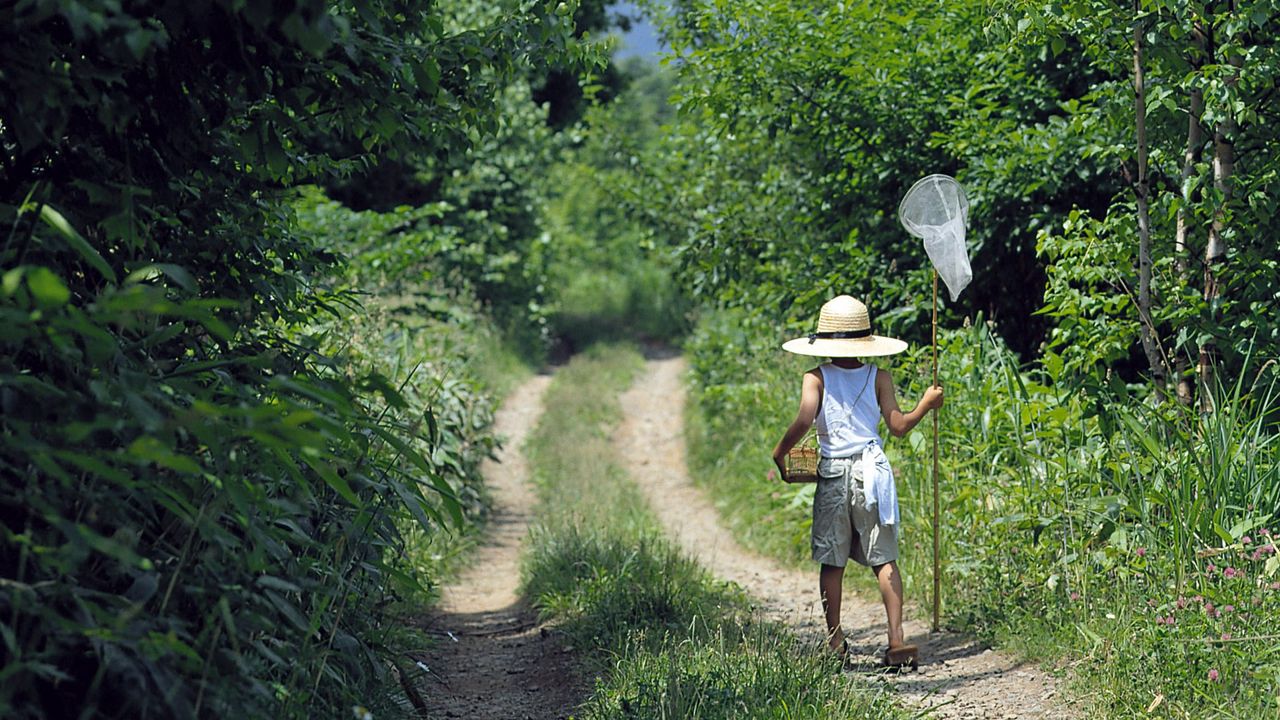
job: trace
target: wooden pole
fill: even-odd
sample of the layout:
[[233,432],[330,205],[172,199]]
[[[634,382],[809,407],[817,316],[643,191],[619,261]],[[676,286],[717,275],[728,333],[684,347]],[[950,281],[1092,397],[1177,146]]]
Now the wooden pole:
[[[939,504],[939,452],[938,448],[939,434],[938,410],[934,410],[932,414],[933,440],[932,488],[933,492],[933,522],[932,526],[933,554],[933,603],[932,632],[938,632],[940,625],[940,557],[939,524],[940,509]],[[935,268],[933,275],[932,347],[933,384],[938,386],[937,325],[937,300],[938,274]]]

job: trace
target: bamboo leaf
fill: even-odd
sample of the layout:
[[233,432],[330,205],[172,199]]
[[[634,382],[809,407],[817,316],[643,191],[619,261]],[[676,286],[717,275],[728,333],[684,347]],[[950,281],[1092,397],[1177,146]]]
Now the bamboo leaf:
[[59,232],[71,247],[87,262],[109,280],[114,283],[118,281],[116,274],[107,262],[70,224],[62,215],[49,205],[45,204],[41,208],[41,217],[44,222]]

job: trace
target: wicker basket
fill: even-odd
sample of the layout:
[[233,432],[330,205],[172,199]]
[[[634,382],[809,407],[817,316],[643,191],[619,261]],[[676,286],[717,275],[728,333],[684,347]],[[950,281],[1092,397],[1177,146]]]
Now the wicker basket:
[[818,450],[816,435],[809,433],[795,446],[788,453],[786,457],[786,469],[785,480],[789,483],[802,483],[817,482],[818,476],[819,448]]

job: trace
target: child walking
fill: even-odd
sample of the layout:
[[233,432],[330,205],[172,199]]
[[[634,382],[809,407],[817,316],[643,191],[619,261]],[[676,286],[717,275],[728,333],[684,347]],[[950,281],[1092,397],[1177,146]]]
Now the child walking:
[[840,623],[843,573],[849,558],[870,568],[877,578],[888,621],[888,648],[881,660],[885,666],[916,665],[918,648],[905,642],[902,626],[903,588],[896,561],[899,516],[895,482],[877,429],[880,418],[894,436],[903,436],[921,421],[928,411],[943,406],[942,387],[930,386],[910,412],[900,410],[891,374],[857,359],[894,355],[906,349],[906,342],[873,334],[866,305],[851,296],[841,294],[821,307],[816,333],[784,343],[783,350],[801,355],[827,357],[832,361],[805,372],[798,414],[774,449],[773,458],[785,479],[785,456],[815,423],[820,453],[811,538],[812,558],[821,564],[819,584],[831,649],[844,658],[849,649]]

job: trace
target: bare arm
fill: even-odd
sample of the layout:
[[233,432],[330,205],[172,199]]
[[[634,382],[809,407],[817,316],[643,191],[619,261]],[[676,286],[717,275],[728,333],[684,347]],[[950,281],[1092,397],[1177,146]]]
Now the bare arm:
[[929,410],[942,407],[944,400],[942,387],[932,386],[926,389],[920,400],[910,412],[903,412],[899,407],[892,378],[888,371],[878,370],[876,378],[876,391],[882,415],[891,434],[896,437],[902,437],[913,429],[924,417]]
[[823,383],[820,371],[815,369],[804,374],[801,399],[797,415],[775,447],[772,456],[781,476],[785,479],[785,456],[802,438],[814,422],[822,397]]

